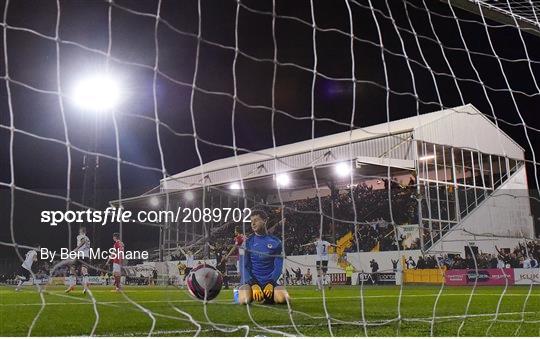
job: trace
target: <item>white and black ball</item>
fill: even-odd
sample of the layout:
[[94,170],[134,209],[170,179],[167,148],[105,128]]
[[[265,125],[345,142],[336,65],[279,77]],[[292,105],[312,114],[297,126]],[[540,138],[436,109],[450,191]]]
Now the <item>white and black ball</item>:
[[223,281],[223,278],[220,272],[212,266],[207,264],[202,264],[191,270],[186,280],[189,292],[195,297],[202,300],[211,300],[217,297],[221,290]]

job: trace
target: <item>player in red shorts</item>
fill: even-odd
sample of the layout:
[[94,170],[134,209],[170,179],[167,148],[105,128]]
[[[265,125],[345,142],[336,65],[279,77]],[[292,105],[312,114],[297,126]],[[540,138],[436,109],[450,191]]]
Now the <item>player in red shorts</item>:
[[241,271],[241,267],[243,266],[243,258],[245,250],[243,246],[245,239],[246,239],[244,235],[241,231],[240,227],[235,227],[234,245],[231,248],[228,254],[222,258],[221,262],[226,262],[229,256],[234,255],[232,256],[237,256],[237,263],[238,273],[240,274],[241,286],[243,283],[243,275]]
[[[116,255],[112,260],[113,266],[113,270],[112,268],[114,278],[115,292],[119,292],[121,288],[120,283],[121,283],[122,265],[124,257],[124,245],[120,238],[120,233],[113,233],[113,240],[114,242],[113,247],[115,251]],[[111,261],[111,258],[109,257],[107,264]]]

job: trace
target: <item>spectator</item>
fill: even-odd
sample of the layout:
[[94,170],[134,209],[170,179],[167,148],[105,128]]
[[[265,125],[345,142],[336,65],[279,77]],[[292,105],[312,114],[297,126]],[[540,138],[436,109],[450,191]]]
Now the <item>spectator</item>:
[[157,284],[158,276],[158,272],[155,268],[154,270],[153,268],[152,275],[151,285],[155,285]]
[[426,265],[426,263],[423,257],[421,255],[418,259],[418,261],[416,267],[418,269],[422,269],[427,268]]
[[312,274],[309,268],[308,267],[307,271],[304,276],[304,280],[305,284],[310,285],[312,281]]
[[407,269],[415,269],[416,267],[416,263],[412,258],[412,256],[410,256],[408,260],[406,260]]
[[295,270],[291,268],[292,271],[295,275],[295,281],[293,281],[293,284],[300,285],[302,282],[302,273],[300,267],[298,267],[297,270]]
[[375,259],[373,259],[370,261],[370,265],[372,272],[373,273],[374,273],[378,272],[379,268],[379,266],[377,262],[376,263]]
[[399,262],[399,258],[398,260],[391,259],[392,264],[393,272],[396,272],[397,271],[397,267]]
[[351,263],[348,263],[345,269],[346,275],[346,284],[348,285],[352,285],[352,276],[355,270]]

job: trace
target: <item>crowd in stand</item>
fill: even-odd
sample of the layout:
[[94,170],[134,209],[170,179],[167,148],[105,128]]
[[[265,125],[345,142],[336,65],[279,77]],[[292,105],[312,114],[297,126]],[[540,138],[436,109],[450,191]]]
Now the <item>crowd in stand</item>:
[[[320,202],[317,197],[300,200],[286,203],[284,211],[285,220],[285,248],[287,255],[295,255],[306,254],[306,249],[300,246],[312,241],[321,234],[321,219],[323,225],[322,229],[325,236],[332,234],[332,240],[336,240],[349,232],[356,233],[352,245],[347,251],[355,252],[358,250],[364,252],[375,250],[384,251],[397,250],[399,244],[403,250],[403,238],[395,236],[394,226],[385,220],[394,220],[396,225],[417,223],[416,202],[413,187],[392,187],[390,199],[391,205],[389,202],[388,189],[376,189],[361,183],[352,189],[339,192],[334,189],[329,196],[321,197]],[[281,237],[281,225],[275,228],[274,235]],[[277,210],[278,214],[281,215],[281,210]]]
[[[333,243],[348,233],[352,234],[352,244],[344,252],[358,252],[408,250],[420,249],[420,238],[408,239],[398,231],[396,236],[396,225],[417,224],[417,203],[414,183],[404,186],[391,183],[390,199],[392,211],[390,211],[388,189],[376,189],[365,184],[356,185],[350,190],[339,190],[331,188],[331,194],[323,197],[313,197],[284,203],[283,209],[280,207],[268,209],[270,217],[268,224],[269,233],[284,240],[285,255],[302,255],[315,253],[314,246],[302,246],[316,240],[321,233],[321,221],[324,239]],[[449,269],[502,268],[534,267],[540,264],[540,245],[536,242],[530,241],[519,245],[516,249],[504,251],[497,249],[497,253],[479,253],[475,255],[467,254],[464,258],[458,254],[428,255],[406,259],[407,268],[435,268],[444,266]],[[230,224],[213,231],[210,241],[212,245],[211,257],[221,257],[231,247],[234,224]],[[441,236],[435,227],[432,234],[425,228],[424,233],[424,241],[433,236],[433,242]],[[250,226],[246,224],[246,234],[251,234]],[[291,272],[290,277],[297,276]],[[282,229],[286,232],[283,238]],[[388,221],[393,219],[394,225]]]
[[496,248],[502,261],[507,265],[514,265],[519,264],[526,268],[535,268],[540,266],[540,243],[537,241],[527,241],[529,242],[520,243],[512,252],[508,253],[502,251]]
[[[419,248],[419,239],[412,243],[404,244],[405,237],[399,234],[396,238],[394,226],[388,221],[393,218],[395,225],[412,224],[417,224],[417,205],[414,186],[401,186],[397,184],[391,184],[391,190],[390,203],[387,189],[376,189],[365,184],[359,184],[351,189],[343,190],[331,189],[331,194],[320,198],[314,197],[293,201],[285,202],[283,207],[268,208],[270,219],[267,226],[269,233],[283,240],[282,228],[285,229],[284,245],[286,254],[291,255],[314,254],[314,247],[302,247],[302,245],[312,242],[321,235],[321,221],[323,238],[333,243],[349,232],[353,233],[353,245],[346,250],[347,252],[388,251],[400,249],[414,249]],[[211,252],[221,252],[223,248],[230,247],[235,224],[231,223],[212,230],[209,243],[216,248]],[[245,225],[247,234],[251,233],[250,225]],[[180,259],[181,255],[172,259]]]
[[463,257],[459,254],[446,254],[438,256],[431,255],[421,256],[415,261],[411,256],[405,262],[406,268],[411,269],[422,269],[444,267],[447,269],[466,269],[509,268],[535,268],[540,267],[540,243],[537,241],[528,241],[520,244],[512,250],[501,250],[495,246],[496,253],[484,253],[480,252],[474,255],[469,252]]

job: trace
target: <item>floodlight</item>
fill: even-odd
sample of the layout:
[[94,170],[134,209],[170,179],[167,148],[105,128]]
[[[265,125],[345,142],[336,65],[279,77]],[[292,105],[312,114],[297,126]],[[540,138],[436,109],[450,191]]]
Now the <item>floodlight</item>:
[[241,187],[240,183],[236,182],[234,182],[229,185],[229,189],[234,190],[240,190],[241,188]]
[[95,75],[90,77],[80,80],[76,85],[73,91],[73,101],[80,108],[91,111],[104,111],[109,110],[115,107],[119,101],[120,97],[120,92],[118,84],[108,75]]
[[334,168],[336,173],[339,177],[346,177],[350,175],[351,171],[351,167],[349,163],[347,162],[339,162],[341,163],[337,163]]
[[277,185],[280,187],[284,187],[289,185],[290,183],[290,176],[286,173],[280,173],[282,174],[278,174],[275,179],[276,179]]
[[187,201],[191,201],[194,199],[194,195],[193,192],[189,191],[187,191],[188,192],[185,192],[184,197]]
[[151,197],[149,201],[151,206],[156,207],[159,205],[159,201],[158,197],[154,196],[152,197]]

